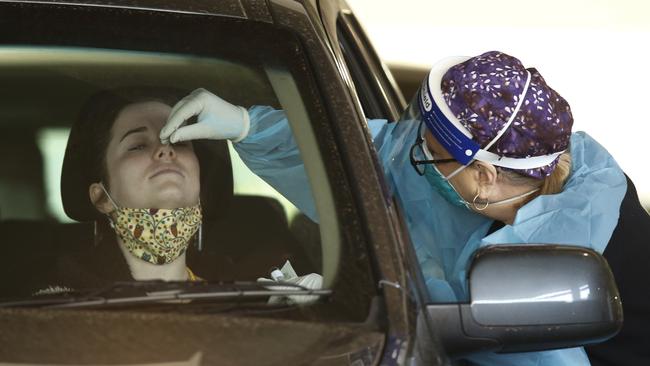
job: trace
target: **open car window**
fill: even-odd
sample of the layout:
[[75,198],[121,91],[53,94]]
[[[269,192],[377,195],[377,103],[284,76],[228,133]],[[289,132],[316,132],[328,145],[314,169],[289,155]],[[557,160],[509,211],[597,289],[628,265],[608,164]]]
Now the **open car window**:
[[[196,275],[208,281],[255,281],[289,261],[298,276],[314,273],[322,276],[322,288],[335,292],[345,267],[350,268],[341,297],[350,301],[342,306],[360,320],[367,309],[368,292],[355,290],[355,281],[368,281],[368,265],[363,253],[351,253],[352,245],[346,248],[328,172],[312,124],[326,117],[314,113],[323,110],[313,88],[299,44],[287,33],[274,34],[268,25],[254,25],[266,29],[249,29],[233,19],[216,19],[200,24],[189,19],[162,17],[159,23],[136,11],[125,23],[134,37],[110,37],[89,27],[92,17],[78,23],[76,30],[55,30],[36,42],[36,33],[23,32],[0,43],[0,76],[4,85],[0,93],[0,133],[3,171],[0,175],[0,232],[5,249],[0,298],[23,298],[45,293],[101,288],[115,281],[132,280],[125,255],[109,237],[114,234],[107,222],[98,224],[93,220],[74,220],[64,211],[61,195],[61,169],[70,132],[89,98],[101,91],[133,86],[158,86],[176,88],[188,93],[201,87],[234,104],[248,109],[253,120],[261,110],[279,111],[282,115],[263,126],[252,121],[251,134],[270,135],[284,124],[287,134],[255,144],[245,140],[239,143],[228,142],[225,155],[228,165],[213,180],[232,181],[232,186],[213,194],[228,200],[202,209],[212,213],[202,221],[200,246],[197,238],[193,239],[186,252],[187,267]],[[207,37],[189,43],[182,39],[162,40],[159,35],[174,21],[179,21],[178,29],[201,28]],[[202,181],[202,193],[225,185],[205,185]],[[214,161],[203,159],[201,169],[203,174]],[[304,177],[296,180],[296,172],[301,170]],[[197,141],[195,147],[211,141]],[[275,164],[260,164],[268,160]]]
[[[62,257],[72,265],[86,261],[85,255],[94,256],[108,249],[92,247],[98,244],[90,227],[95,223],[74,221],[64,212],[61,195],[61,168],[71,127],[77,121],[81,108],[94,93],[124,87],[162,85],[174,87],[188,93],[200,86],[233,103],[247,108],[257,105],[282,111],[277,92],[296,108],[301,109],[299,96],[286,80],[278,82],[275,90],[271,80],[291,77],[287,71],[277,68],[183,55],[131,52],[122,50],[51,47],[2,47],[0,51],[0,72],[8,82],[3,90],[1,134],[4,140],[2,146],[4,153],[0,210],[3,235],[8,241],[22,244],[14,248],[33,248],[31,258],[48,256],[52,266],[50,275],[43,274],[42,286],[70,287],[75,281],[68,278],[57,278],[61,269],[56,261]],[[201,190],[232,190],[232,194],[214,193],[226,197],[228,201],[212,203],[215,213],[204,221],[201,249],[194,238],[188,253],[188,265],[198,276],[210,280],[254,280],[259,277],[268,277],[270,267],[281,267],[288,259],[298,273],[322,273],[321,235],[318,224],[304,214],[282,194],[249,169],[230,143],[228,156],[231,169],[223,169],[219,181],[233,180],[232,186],[213,181],[211,186],[203,186]],[[304,206],[315,207],[308,187],[303,187],[308,194],[301,197]],[[110,280],[110,273],[88,273],[102,280]],[[40,268],[30,268],[30,272],[38,273]],[[39,291],[37,287],[19,291]],[[87,269],[78,268],[80,276]],[[79,281],[85,286],[93,281]],[[284,174],[278,166],[277,175]],[[43,224],[52,231],[42,230]],[[29,287],[15,282],[14,286]],[[212,164],[209,159],[201,164]],[[276,124],[287,123],[277,119]]]

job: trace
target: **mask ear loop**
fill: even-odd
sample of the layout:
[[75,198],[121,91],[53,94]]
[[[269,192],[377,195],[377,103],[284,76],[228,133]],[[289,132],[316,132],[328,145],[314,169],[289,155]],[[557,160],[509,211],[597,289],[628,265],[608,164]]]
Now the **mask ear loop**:
[[[98,246],[101,241],[99,230],[99,224],[98,220],[95,220],[94,223],[93,233],[94,243],[95,246]],[[104,184],[100,180],[99,184],[102,190],[116,209],[120,209],[119,208],[106,189]],[[115,226],[111,216],[109,214],[105,214],[108,222],[111,228],[115,229]]]
[[112,198],[106,189],[103,183],[104,182],[99,182],[99,184],[101,188],[108,198],[115,208],[115,209],[119,209],[119,207],[116,203]]
[[[108,198],[117,211],[118,209],[119,211],[119,207],[108,192],[103,183],[100,180],[99,184],[101,188]],[[108,221],[111,228],[115,229],[115,225],[111,216],[107,213],[106,216]]]

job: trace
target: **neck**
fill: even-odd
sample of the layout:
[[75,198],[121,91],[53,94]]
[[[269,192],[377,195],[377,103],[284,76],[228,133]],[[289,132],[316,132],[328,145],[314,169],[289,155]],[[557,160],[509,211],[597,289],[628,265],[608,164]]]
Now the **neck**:
[[508,225],[512,225],[516,216],[518,210],[518,206],[514,204],[508,204],[508,205],[489,207],[485,210],[479,213],[485,216],[489,217],[495,220],[500,221]]
[[122,252],[129,267],[132,277],[136,280],[154,280],[177,281],[184,281],[188,280],[188,276],[186,268],[186,254],[184,253],[177,259],[170,263],[160,265],[147,262],[136,257],[128,251],[119,237],[116,237],[119,248]]

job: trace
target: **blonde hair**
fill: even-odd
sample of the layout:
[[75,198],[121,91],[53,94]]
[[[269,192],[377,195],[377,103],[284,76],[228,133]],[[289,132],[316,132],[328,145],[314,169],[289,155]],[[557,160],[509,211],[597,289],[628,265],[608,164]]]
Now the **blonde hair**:
[[518,185],[526,185],[540,189],[537,193],[530,196],[526,201],[522,203],[522,206],[534,198],[540,195],[548,195],[560,193],[570,174],[572,165],[571,155],[569,152],[564,152],[559,158],[556,167],[550,175],[543,179],[537,179],[523,175],[513,171],[497,168],[503,177],[512,183]]
[[560,156],[556,167],[550,176],[546,177],[543,181],[539,195],[551,194],[555,194],[561,192],[566,181],[571,173],[572,163],[571,157],[570,153],[566,152],[561,155]]

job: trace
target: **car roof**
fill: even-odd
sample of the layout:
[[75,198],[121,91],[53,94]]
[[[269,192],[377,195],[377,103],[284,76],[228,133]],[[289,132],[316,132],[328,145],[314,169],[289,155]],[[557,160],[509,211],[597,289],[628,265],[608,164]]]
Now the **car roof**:
[[[148,10],[194,14],[211,15],[233,17],[244,19],[261,20],[272,22],[271,13],[267,1],[253,0],[194,0],[190,1],[184,0],[122,0],[118,2],[111,0],[0,0],[2,2],[31,3],[47,3],[67,5],[92,6]],[[272,0],[273,3],[290,6],[298,2],[317,10],[317,0]]]
[[[47,3],[67,5],[95,6],[121,8],[126,8],[146,10],[168,11],[173,12],[212,15],[232,16],[245,19],[249,17],[245,8],[244,2],[237,0],[195,0],[191,1],[181,0],[124,0],[117,2],[109,0],[18,0],[13,0],[3,2],[38,3]],[[265,2],[259,1],[253,1],[258,6],[266,6]]]

